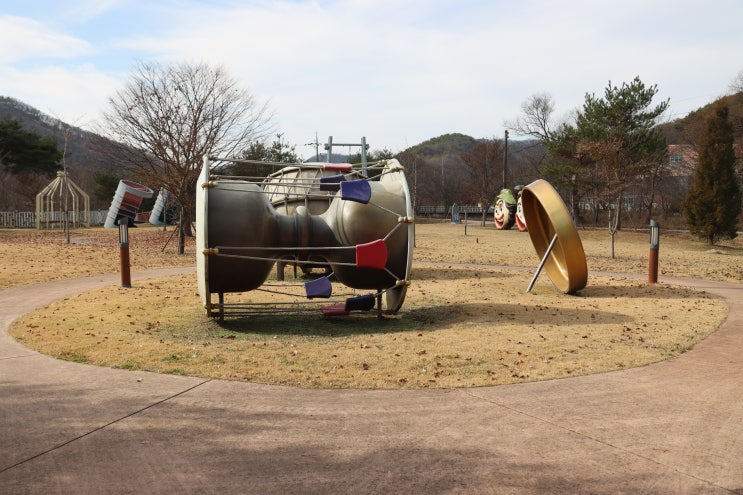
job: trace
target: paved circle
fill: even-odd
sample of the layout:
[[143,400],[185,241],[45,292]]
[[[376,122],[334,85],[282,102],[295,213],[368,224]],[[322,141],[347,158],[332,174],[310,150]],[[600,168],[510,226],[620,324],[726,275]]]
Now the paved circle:
[[[640,368],[561,380],[484,388],[399,391],[308,390],[109,369],[56,360],[27,349],[6,335],[10,321],[49,302],[99,287],[117,284],[117,274],[13,288],[0,294],[0,493],[325,493],[666,493],[723,494],[743,492],[743,285],[707,281],[667,279],[662,281],[693,286],[725,297],[731,313],[720,329],[687,353],[672,360]],[[164,269],[133,274],[133,280],[178,274],[188,269]]]

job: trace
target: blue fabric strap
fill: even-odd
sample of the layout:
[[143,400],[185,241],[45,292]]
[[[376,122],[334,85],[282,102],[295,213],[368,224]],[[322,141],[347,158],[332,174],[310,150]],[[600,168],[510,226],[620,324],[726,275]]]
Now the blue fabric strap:
[[317,279],[305,282],[306,297],[309,299],[316,298],[330,298],[332,291],[332,285],[330,281],[327,277],[322,277]]
[[375,298],[373,294],[369,294],[367,295],[359,296],[346,299],[345,307],[346,311],[368,311],[373,309],[375,305]]
[[358,180],[341,182],[340,185],[341,196],[343,200],[348,200],[360,203],[367,204],[371,197],[371,188],[369,183],[367,180],[362,179]]
[[345,175],[339,174],[341,175],[325,176],[320,178],[320,190],[323,191],[337,192],[340,188],[340,183],[346,181]]

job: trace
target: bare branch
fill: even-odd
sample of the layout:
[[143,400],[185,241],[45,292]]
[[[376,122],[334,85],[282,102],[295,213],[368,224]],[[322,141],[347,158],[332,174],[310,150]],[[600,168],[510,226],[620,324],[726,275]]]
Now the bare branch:
[[504,122],[506,126],[517,134],[523,136],[530,136],[543,141],[548,141],[552,135],[552,118],[554,111],[554,102],[551,95],[547,93],[537,93],[533,95],[521,105],[522,114],[513,121]]
[[196,181],[204,155],[235,156],[254,141],[263,139],[273,132],[268,106],[260,106],[248,92],[240,88],[238,82],[229,76],[223,68],[200,64],[179,63],[167,66],[151,62],[138,63],[127,84],[110,98],[108,111],[104,115],[106,125],[105,132],[115,143],[109,155],[123,167],[131,171],[153,188],[166,187],[176,198],[189,217],[194,206]]
[[730,84],[729,89],[733,94],[743,92],[743,70],[738,72],[738,73]]

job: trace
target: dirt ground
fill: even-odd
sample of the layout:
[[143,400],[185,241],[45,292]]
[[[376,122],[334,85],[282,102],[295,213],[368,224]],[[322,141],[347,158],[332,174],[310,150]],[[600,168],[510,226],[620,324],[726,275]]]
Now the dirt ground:
[[[589,269],[588,285],[575,296],[561,294],[543,273],[530,294],[524,292],[539,261],[526,233],[497,230],[491,225],[445,223],[416,224],[416,241],[411,286],[400,314],[379,321],[373,314],[327,319],[315,311],[298,315],[270,314],[217,321],[206,318],[197,298],[195,275],[142,282],[129,289],[110,287],[56,302],[13,323],[11,334],[30,347],[59,358],[98,365],[306,387],[367,388],[465,387],[550,379],[643,365],[679,355],[715,330],[728,314],[725,302],[701,292],[667,284],[647,284],[649,242],[647,232],[619,232],[615,239],[615,259],[610,258],[610,237],[606,231],[579,230]],[[62,232],[0,230],[0,288],[120,270],[117,230],[87,229],[72,232],[70,245]],[[743,283],[743,245],[737,240],[712,248],[685,235],[662,232],[659,255],[660,277],[686,277]],[[130,230],[131,269],[194,265],[194,241],[189,238],[185,256],[176,255],[171,231],[148,227]],[[255,291],[238,296],[254,302],[274,296]]]

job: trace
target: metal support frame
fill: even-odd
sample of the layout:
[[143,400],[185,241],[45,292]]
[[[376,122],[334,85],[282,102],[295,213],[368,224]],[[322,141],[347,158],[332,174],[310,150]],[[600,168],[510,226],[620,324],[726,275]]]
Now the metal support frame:
[[76,228],[81,221],[82,213],[82,224],[86,227],[90,227],[90,198],[83,190],[70,179],[67,171],[58,171],[55,179],[35,196],[36,229],[47,228],[54,224],[55,213],[59,211],[59,218],[65,230],[69,232],[69,213],[72,212],[71,227]]
[[366,142],[366,137],[361,137],[361,143],[333,143],[333,137],[329,135],[327,142],[324,147],[327,151],[327,155],[326,159],[329,164],[332,158],[332,150],[333,146],[350,147],[361,147],[362,173],[365,177],[367,174],[367,155],[366,153],[370,146]]
[[555,244],[558,238],[557,234],[555,234],[552,239],[532,279],[526,291],[528,294],[532,289],[547,260],[548,259]]

